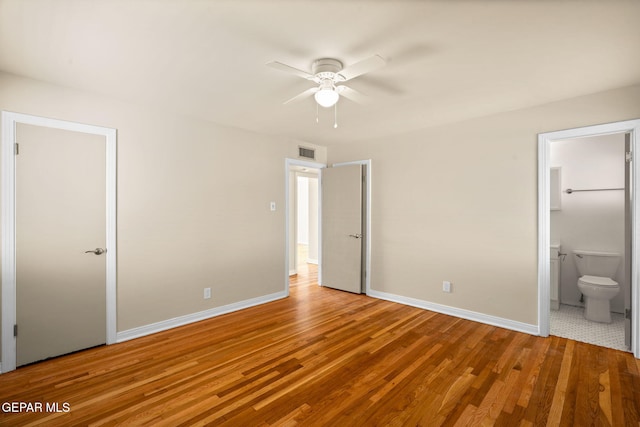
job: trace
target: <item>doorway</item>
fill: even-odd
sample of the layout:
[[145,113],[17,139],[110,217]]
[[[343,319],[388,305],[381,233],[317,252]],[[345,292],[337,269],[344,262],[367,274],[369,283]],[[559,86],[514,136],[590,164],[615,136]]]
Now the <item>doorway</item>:
[[[629,186],[625,179],[625,170],[629,165],[625,160],[625,133],[612,134],[552,141],[550,145],[550,161],[552,173],[550,183],[554,201],[550,208],[551,263],[558,267],[551,270],[552,302],[550,317],[550,334],[628,352],[629,348],[625,341],[625,324],[624,319],[625,301],[630,301],[630,284],[625,275],[625,261],[629,258],[625,246],[625,236],[630,233],[625,221],[625,191]],[[616,282],[614,288],[617,293],[608,303],[611,322],[598,322],[585,318],[586,298],[578,287],[579,272],[577,268],[579,258],[573,252],[588,251],[613,254],[605,258],[612,262],[614,271],[610,278]]]
[[[317,170],[321,173],[318,185],[318,194],[322,194],[322,170],[327,167],[324,164],[294,159],[285,159],[285,243],[285,289],[288,296],[289,292],[289,277],[295,273],[297,245],[296,230],[296,171],[304,168]],[[367,171],[363,178],[363,204],[362,209],[363,235],[370,236],[371,230],[370,217],[371,197],[371,160],[365,160],[333,164],[331,167],[336,167],[352,165],[360,165]],[[370,269],[371,239],[366,237],[362,249],[362,262],[363,292],[368,294],[370,290]],[[322,285],[323,276],[322,265],[323,255],[322,245],[320,244],[317,257],[318,265],[318,284]],[[322,207],[322,197],[319,197],[318,204],[319,209],[318,216],[318,241],[322,242],[323,228],[321,217]]]
[[[552,245],[560,246],[556,254],[561,260],[573,255],[566,250],[584,249],[571,247],[573,243],[562,246],[563,242],[553,241],[558,235],[558,230],[552,230],[551,215],[554,209],[558,212],[558,192],[567,190],[564,182],[556,189],[558,170],[552,162],[553,143],[591,137],[602,137],[616,134],[624,141],[624,134],[629,134],[629,146],[631,153],[636,152],[637,139],[640,132],[640,120],[613,123],[541,134],[538,138],[539,159],[538,208],[539,225],[538,230],[538,254],[539,258],[538,281],[539,332],[541,336],[548,336],[550,331],[552,299],[562,300],[562,292],[570,283],[563,284],[559,295],[553,290],[551,273],[558,271],[550,266],[558,262],[552,259]],[[630,187],[629,223],[627,231],[624,231],[624,208],[622,208],[622,219],[619,225],[623,230],[620,237],[623,242],[625,233],[631,235],[629,250],[625,249],[622,242],[622,251],[631,262],[627,268],[630,272],[629,289],[630,309],[623,314],[630,317],[628,333],[632,351],[636,358],[640,357],[640,336],[639,331],[640,323],[637,310],[640,305],[640,298],[638,290],[638,268],[637,257],[630,255],[637,247],[640,222],[640,205],[637,195],[639,166],[637,161],[631,161],[630,169],[629,185],[621,185]],[[560,264],[560,271],[566,267],[565,273],[573,273],[574,266]],[[606,193],[612,194],[619,191],[618,197],[625,191],[613,190],[609,192],[596,192],[601,196]],[[625,268],[621,267],[618,273],[620,280],[624,280]],[[565,300],[572,301],[571,291],[566,291]],[[567,192],[567,197],[580,195]],[[621,153],[621,162],[624,162],[624,153]],[[550,185],[554,176],[554,186]],[[572,204],[580,199],[574,198]]]
[[291,262],[295,269],[290,274],[308,273],[310,266],[317,268],[319,261],[319,216],[320,208],[319,177],[320,169],[298,166],[292,167],[295,181],[294,185],[293,206],[295,213],[294,221],[295,226],[292,250],[294,256]]
[[[116,342],[116,238],[115,190],[116,186],[116,131],[111,129],[3,111],[2,167],[2,371],[6,372],[24,364],[102,343],[110,344]],[[94,184],[88,191],[100,194],[95,200],[63,202],[63,193],[71,188],[76,192],[85,187],[86,163],[88,153],[99,162],[90,168],[97,171],[95,179],[86,179]],[[82,231],[72,238],[64,229],[66,210],[62,216],[56,211],[72,205],[80,209],[77,221],[97,225],[97,235]],[[74,306],[63,309],[77,313],[101,312],[97,318],[85,322],[56,311],[63,302],[52,304],[59,290],[66,295],[61,298]],[[47,177],[56,174],[54,189],[46,189]],[[47,263],[48,258],[60,258],[65,251],[66,261]],[[81,240],[85,234],[95,245],[76,241],[78,236]],[[31,154],[20,159],[20,141],[25,137],[22,155]],[[96,286],[86,286],[88,277],[97,282]],[[66,251],[67,243],[82,245]],[[62,231],[61,235],[51,237],[54,231]],[[72,277],[80,280],[77,284],[70,283]],[[40,198],[32,198],[36,188]],[[41,176],[45,169],[50,169],[46,176]],[[41,249],[45,252],[35,255]]]

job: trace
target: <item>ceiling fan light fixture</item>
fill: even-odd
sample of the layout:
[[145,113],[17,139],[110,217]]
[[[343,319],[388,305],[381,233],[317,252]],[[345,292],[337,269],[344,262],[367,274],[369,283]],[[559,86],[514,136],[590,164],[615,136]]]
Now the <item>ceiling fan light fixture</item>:
[[317,103],[321,106],[326,108],[334,106],[338,102],[339,94],[332,88],[323,88],[315,93],[314,97]]
[[286,104],[309,97],[313,94],[316,102],[316,122],[318,122],[318,110],[320,106],[324,108],[334,107],[335,122],[333,127],[337,127],[337,104],[341,96],[355,102],[361,102],[365,99],[359,92],[339,83],[350,80],[384,66],[387,62],[379,55],[374,55],[368,58],[355,63],[345,68],[340,60],[329,58],[322,58],[313,62],[311,73],[276,61],[268,62],[268,66],[300,77],[318,84],[318,86],[310,88],[283,103]]

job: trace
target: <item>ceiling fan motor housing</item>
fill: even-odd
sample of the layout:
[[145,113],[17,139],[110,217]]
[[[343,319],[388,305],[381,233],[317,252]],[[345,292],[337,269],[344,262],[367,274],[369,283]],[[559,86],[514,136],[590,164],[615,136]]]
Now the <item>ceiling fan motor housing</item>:
[[337,73],[343,69],[343,64],[339,61],[335,59],[327,58],[315,60],[312,66],[313,73],[315,78],[320,81],[325,80],[340,81],[345,80]]

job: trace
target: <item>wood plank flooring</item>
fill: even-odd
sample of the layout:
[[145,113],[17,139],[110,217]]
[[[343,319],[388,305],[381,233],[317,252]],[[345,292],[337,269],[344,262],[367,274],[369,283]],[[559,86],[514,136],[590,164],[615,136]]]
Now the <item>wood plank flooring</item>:
[[[640,363],[631,354],[555,337],[541,338],[384,301],[318,287],[314,268],[307,277],[302,268],[292,283],[289,298],[123,343],[92,349],[22,368],[0,376],[0,426],[62,425],[245,426],[383,426],[472,426],[479,425],[514,426],[567,425],[638,426],[640,421]],[[10,413],[6,402],[43,403],[42,412]],[[46,412],[46,405],[58,404],[59,412]]]

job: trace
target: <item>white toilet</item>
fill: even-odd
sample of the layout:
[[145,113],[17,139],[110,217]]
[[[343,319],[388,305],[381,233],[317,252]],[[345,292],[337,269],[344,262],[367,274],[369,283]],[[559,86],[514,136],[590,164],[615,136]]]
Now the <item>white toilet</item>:
[[617,295],[620,289],[619,284],[612,279],[615,275],[621,258],[620,254],[615,253],[574,250],[573,253],[577,269],[580,276],[577,284],[585,299],[585,308],[584,317],[588,320],[606,323],[611,323],[610,306],[610,300]]

